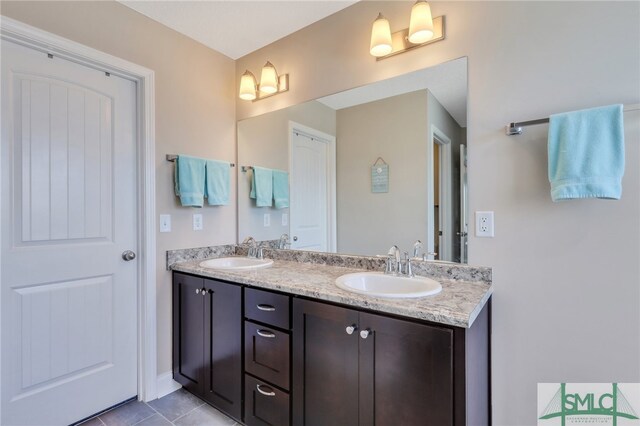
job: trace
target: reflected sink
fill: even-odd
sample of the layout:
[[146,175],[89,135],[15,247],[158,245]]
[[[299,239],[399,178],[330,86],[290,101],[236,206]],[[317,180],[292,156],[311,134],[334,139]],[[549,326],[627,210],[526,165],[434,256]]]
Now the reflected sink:
[[429,278],[416,276],[412,277],[389,275],[379,272],[363,272],[343,275],[336,279],[336,284],[338,287],[351,292],[379,297],[394,298],[416,298],[438,294],[442,289],[441,284]]
[[273,263],[273,260],[267,259],[260,259],[244,257],[225,257],[223,258],[219,258],[206,260],[200,263],[199,266],[205,268],[224,270],[248,270],[266,268],[271,267]]

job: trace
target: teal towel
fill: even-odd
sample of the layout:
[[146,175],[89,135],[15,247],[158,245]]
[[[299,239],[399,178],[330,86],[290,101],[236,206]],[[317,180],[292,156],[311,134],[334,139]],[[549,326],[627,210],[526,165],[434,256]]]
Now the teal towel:
[[273,183],[272,170],[270,169],[259,167],[253,167],[253,172],[252,174],[250,198],[256,199],[256,207],[268,207],[272,206],[273,192]]
[[229,201],[230,187],[230,163],[228,162],[213,160],[206,160],[206,169],[205,192],[209,205],[228,205]]
[[621,181],[624,170],[624,146],[623,105],[613,105],[553,115],[550,118],[548,138],[548,170],[552,201],[556,201],[580,198],[592,198],[621,199]]
[[176,195],[180,197],[182,206],[202,207],[204,201],[205,179],[205,165],[206,161],[204,159],[183,155],[179,155],[176,161],[175,180],[175,189]]
[[280,209],[289,207],[289,176],[288,172],[279,170],[273,170],[273,196],[275,203],[275,208]]

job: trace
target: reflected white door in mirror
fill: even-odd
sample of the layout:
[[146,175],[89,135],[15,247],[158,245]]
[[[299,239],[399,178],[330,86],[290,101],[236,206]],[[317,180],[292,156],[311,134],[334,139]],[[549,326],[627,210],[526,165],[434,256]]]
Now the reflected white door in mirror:
[[291,121],[289,125],[290,189],[290,208],[291,220],[290,231],[292,236],[291,249],[325,252],[330,251],[335,251],[335,219],[335,137]]

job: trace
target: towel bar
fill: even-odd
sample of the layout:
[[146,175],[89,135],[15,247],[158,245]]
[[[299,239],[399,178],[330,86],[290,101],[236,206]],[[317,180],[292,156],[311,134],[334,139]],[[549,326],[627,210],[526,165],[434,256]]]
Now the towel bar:
[[[174,154],[167,154],[166,156],[166,160],[170,162],[175,162],[178,156]],[[230,163],[230,167],[235,167],[235,165],[234,163]]]
[[[511,122],[509,125],[505,126],[505,131],[508,136],[520,135],[523,131],[522,127],[547,123],[549,122],[549,118],[543,118],[534,120],[519,122]],[[626,105],[623,112],[635,111],[640,110],[640,104]]]

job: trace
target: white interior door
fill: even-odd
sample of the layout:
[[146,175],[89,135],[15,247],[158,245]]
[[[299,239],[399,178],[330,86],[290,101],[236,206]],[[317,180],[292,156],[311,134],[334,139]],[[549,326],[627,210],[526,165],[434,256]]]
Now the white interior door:
[[103,72],[7,42],[1,41],[2,65],[1,222],[1,314],[2,424],[62,425],[71,423],[137,395],[137,261],[124,261],[122,252],[137,249],[135,83]]
[[292,249],[324,252],[328,251],[328,184],[328,172],[327,168],[329,151],[329,146],[327,142],[303,133],[293,128],[291,138],[290,214],[290,236]]

